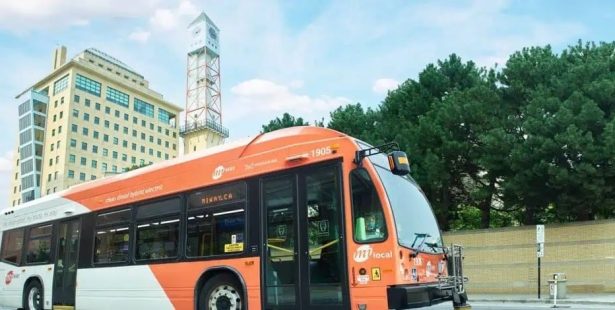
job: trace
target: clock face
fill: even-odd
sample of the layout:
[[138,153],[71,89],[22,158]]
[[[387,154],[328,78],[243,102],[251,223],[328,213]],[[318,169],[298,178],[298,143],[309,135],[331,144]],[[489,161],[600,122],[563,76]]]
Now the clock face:
[[197,37],[201,32],[201,28],[200,27],[196,27],[193,31],[192,33],[193,37]]
[[217,34],[214,28],[212,27],[209,28],[209,33],[210,37],[214,40],[217,40]]

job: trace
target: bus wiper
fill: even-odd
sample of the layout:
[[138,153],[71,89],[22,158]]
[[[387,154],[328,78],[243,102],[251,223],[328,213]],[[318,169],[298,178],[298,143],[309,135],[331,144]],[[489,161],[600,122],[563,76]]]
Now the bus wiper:
[[421,239],[421,243],[417,246],[416,251],[419,251],[426,239],[426,238],[431,237],[429,234],[425,233],[415,233],[415,238],[411,246],[410,247],[414,249],[414,246],[419,238]]

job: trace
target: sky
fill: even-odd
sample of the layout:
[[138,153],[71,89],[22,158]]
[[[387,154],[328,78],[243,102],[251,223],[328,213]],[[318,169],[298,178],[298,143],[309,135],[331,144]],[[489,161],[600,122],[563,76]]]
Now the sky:
[[508,55],[524,47],[551,45],[557,51],[581,40],[588,41],[615,41],[615,1],[573,1],[565,0],[519,1],[493,0],[429,1],[390,0],[384,1],[256,0],[105,0],[0,0],[0,148],[0,206],[8,202],[8,190],[17,136],[17,103],[14,97],[51,71],[52,50],[59,45],[65,45],[71,58],[86,48],[95,47],[119,59],[143,75],[150,83],[150,87],[178,106],[185,107],[186,56],[189,40],[187,25],[203,10],[220,28],[220,47],[223,125],[230,129],[230,141],[257,134],[268,121],[287,112],[311,122],[328,118],[329,112],[341,105],[360,102],[363,106],[377,107],[391,89],[407,79],[414,79],[426,65],[455,53],[482,66],[504,65]]

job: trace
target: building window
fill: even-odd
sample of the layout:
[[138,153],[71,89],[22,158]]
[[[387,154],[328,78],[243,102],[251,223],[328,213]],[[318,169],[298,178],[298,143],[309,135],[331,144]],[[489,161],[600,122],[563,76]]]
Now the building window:
[[85,105],[86,107],[90,107],[91,103],[90,99],[85,99]]
[[82,172],[81,171],[79,179],[82,181],[85,181],[86,179],[86,174]]
[[146,139],[146,137],[145,133],[141,133],[141,139],[144,140]]
[[132,150],[136,151],[137,147],[136,143],[132,143],[131,148],[132,146]]
[[86,142],[82,142],[81,147],[82,150],[87,150],[87,143]]
[[122,161],[127,161],[127,154],[122,154]]
[[115,173],[117,172],[117,167],[118,166],[114,165],[112,167],[112,172]]
[[84,113],[83,116],[84,121],[89,121],[90,115],[88,113]]
[[71,131],[76,133],[78,130],[78,125],[74,124],[72,124],[71,127]]
[[137,137],[137,131],[136,130],[132,130],[132,135],[133,137]]
[[128,141],[127,140],[123,140],[123,144],[122,144],[124,148],[127,148],[128,146]]
[[105,128],[109,128],[110,126],[110,122],[107,120],[104,121],[104,126]]
[[129,120],[129,115],[126,113],[124,113],[124,120],[127,121]]
[[96,176],[95,175],[91,175],[91,179],[90,177],[91,180],[96,180]]
[[103,140],[104,142],[108,142],[109,140],[109,136],[106,134],[103,135]]
[[98,125],[100,122],[100,118],[98,117],[94,117],[94,124]]
[[54,83],[54,89],[53,94],[55,95],[68,87],[68,82],[69,76],[68,74],[66,75],[55,82]]
[[95,102],[95,108],[96,110],[100,110],[101,108],[101,104],[97,102],[96,104]]
[[91,163],[91,167],[93,168],[97,168],[97,162],[96,160],[92,160]]
[[98,131],[94,131],[93,134],[93,138],[98,139],[99,137],[99,132]]
[[75,109],[73,109],[72,114],[73,116],[77,118],[79,115],[79,110]]
[[142,146],[140,148],[141,153],[145,153],[145,148],[146,147]]
[[60,111],[59,115],[59,119],[62,119],[63,117],[63,111]]
[[115,131],[119,131],[119,124],[115,123],[114,125],[114,129]]
[[128,134],[128,127],[123,127],[123,132],[124,134]]
[[148,103],[137,98],[134,98],[134,110],[140,113],[149,117],[154,117],[154,106]]
[[108,149],[104,148],[103,147],[102,154],[104,156],[108,156]]
[[53,159],[49,159],[49,166],[52,166],[53,164]]
[[152,123],[150,123],[150,130],[154,130],[154,124]]
[[99,153],[98,152],[98,146],[94,145],[92,147],[92,152],[95,154]]
[[76,147],[76,141],[75,139],[71,139],[70,142],[70,146],[72,147]]
[[62,126],[59,126],[58,129],[58,133],[59,135],[62,131]]
[[113,138],[113,143],[114,145],[118,145],[119,143],[119,139],[116,137]]
[[74,171],[72,170],[68,170],[68,178],[72,178],[70,179],[74,178]]
[[129,95],[113,88],[111,87],[107,87],[107,91],[106,98],[107,100],[115,103],[125,107],[128,107],[129,101]]
[[69,156],[69,163],[75,163],[76,157],[75,155],[71,154]]
[[118,157],[118,152],[117,151],[113,151],[112,153],[112,157],[113,159],[117,159]]
[[109,108],[111,107],[105,107],[105,114],[110,114],[111,109]]
[[76,82],[75,86],[79,89],[100,97],[101,89],[101,84],[98,82],[88,78],[79,74],[77,74],[76,78]]
[[170,120],[175,117],[174,116],[174,115],[167,111],[161,108],[158,108],[158,120],[165,124],[170,124]]
[[80,164],[84,166],[87,164],[87,159],[85,157],[81,157],[80,160]]
[[102,171],[105,172],[107,171],[107,165],[106,163],[102,163],[101,166]]
[[137,124],[138,122],[138,121],[137,117],[133,117],[133,124]]
[[89,134],[89,129],[85,127],[82,128],[82,133],[84,136],[88,136]]
[[80,96],[78,95],[74,95],[74,101],[75,103],[79,103],[80,99]]
[[144,127],[146,127],[147,122],[144,120],[141,121],[141,126]]
[[136,157],[135,156],[131,156],[131,162],[132,164],[136,164]]
[[119,118],[120,116],[120,111],[119,110],[115,110],[115,117]]

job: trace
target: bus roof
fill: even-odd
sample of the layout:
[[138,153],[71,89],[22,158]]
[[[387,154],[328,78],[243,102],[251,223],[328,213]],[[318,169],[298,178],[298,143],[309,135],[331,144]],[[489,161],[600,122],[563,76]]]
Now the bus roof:
[[[275,171],[275,164],[283,164],[279,158],[288,156],[286,150],[294,146],[322,141],[351,138],[347,135],[331,129],[309,126],[300,126],[282,129],[195,152],[185,156],[165,161],[124,173],[76,185],[60,192],[51,194],[19,206],[3,209],[0,215],[6,221],[7,214],[10,218],[50,207],[63,207],[71,210],[59,212],[66,214],[77,214],[135,202],[214,184],[222,183],[247,175],[248,164],[262,164],[262,169],[252,169],[254,173],[260,171]],[[220,170],[224,177],[216,178],[214,170]],[[245,165],[245,170],[239,171],[238,164]],[[0,225],[6,226],[4,221],[0,221]]]

